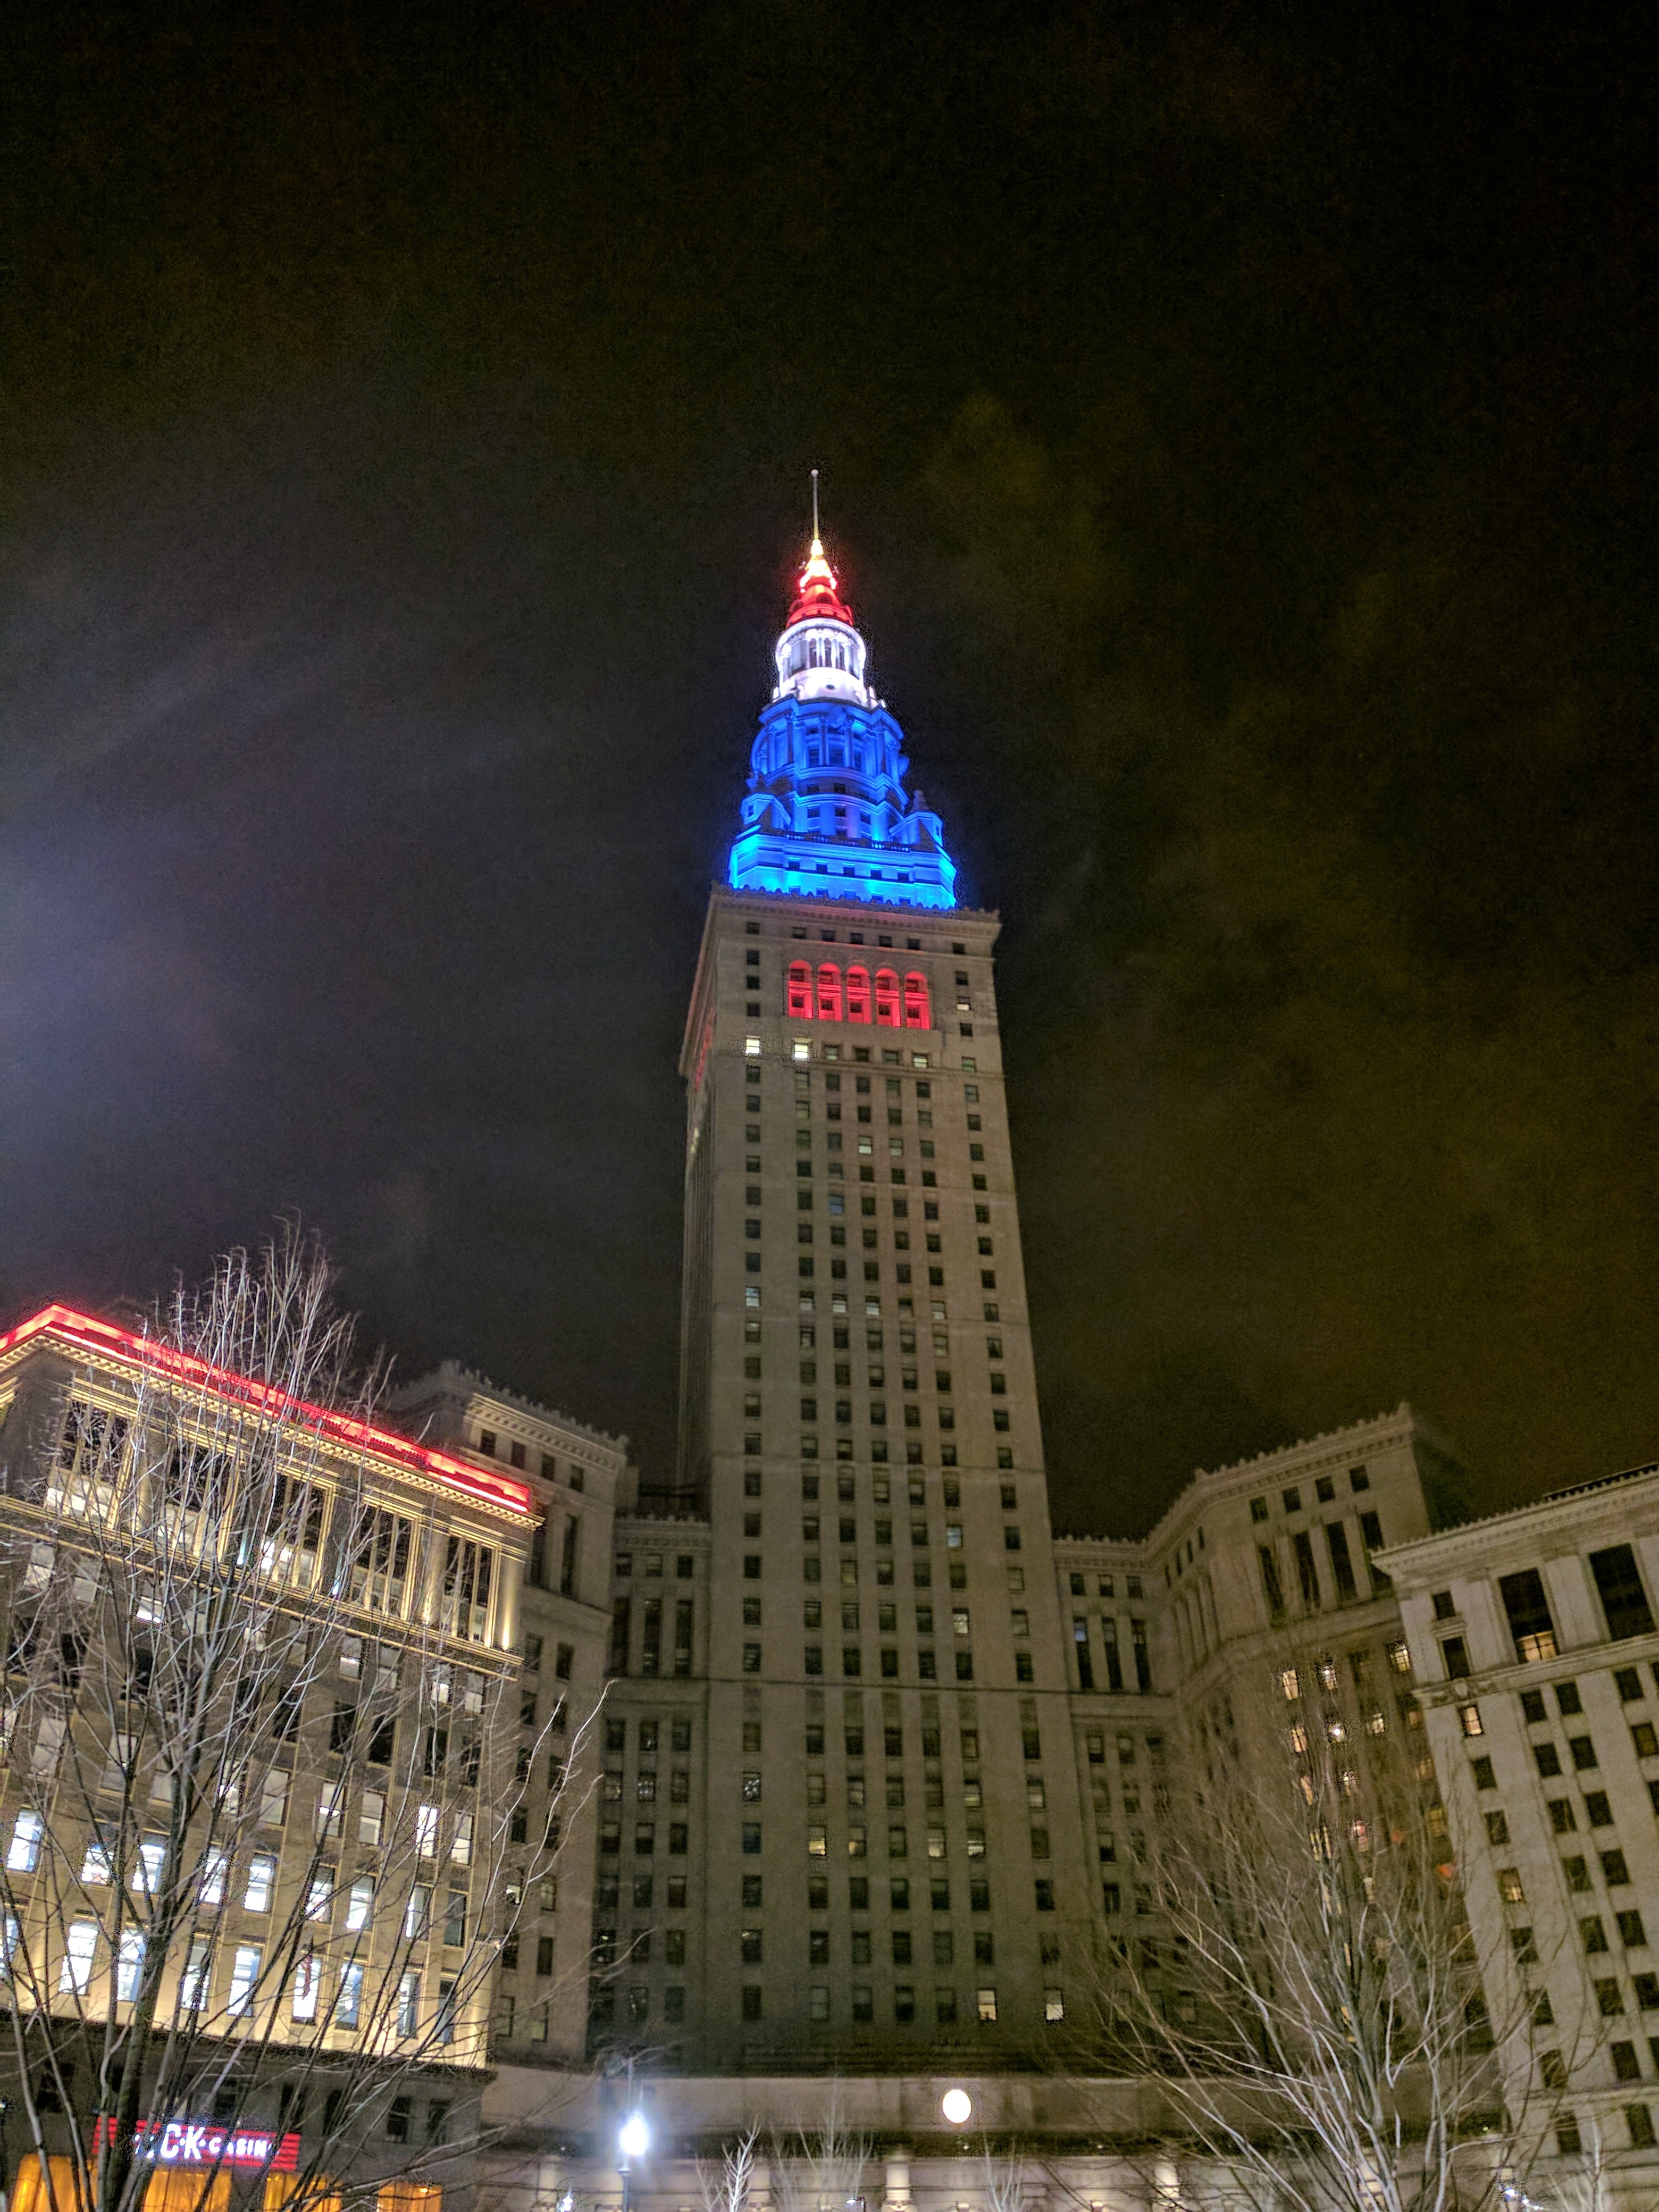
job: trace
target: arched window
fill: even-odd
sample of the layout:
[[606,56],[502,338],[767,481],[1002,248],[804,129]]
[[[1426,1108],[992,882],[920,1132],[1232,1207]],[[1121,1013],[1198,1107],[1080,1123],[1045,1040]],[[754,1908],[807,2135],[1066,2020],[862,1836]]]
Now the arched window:
[[872,1018],[871,986],[869,971],[860,964],[848,967],[846,981],[846,1019],[851,1023],[868,1024]]
[[842,1018],[842,980],[840,968],[833,963],[823,963],[817,970],[817,1018],[823,1021],[840,1022]]
[[790,963],[787,972],[787,1014],[791,1019],[811,1019],[813,1012],[811,969],[806,961],[798,960]]
[[904,1025],[915,1028],[931,1028],[931,1018],[928,983],[925,975],[915,970],[906,974],[904,983]]
[[876,1020],[878,1025],[901,1026],[900,994],[898,977],[893,970],[884,968],[878,970],[875,978]]

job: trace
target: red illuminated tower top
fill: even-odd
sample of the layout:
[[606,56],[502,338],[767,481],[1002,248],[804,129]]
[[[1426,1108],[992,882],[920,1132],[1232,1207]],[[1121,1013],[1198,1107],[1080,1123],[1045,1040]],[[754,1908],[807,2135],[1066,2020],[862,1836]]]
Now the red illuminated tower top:
[[840,595],[836,575],[828,561],[815,526],[808,559],[799,575],[794,598],[787,619],[786,629],[813,618],[838,622],[850,628],[854,627],[853,612]]

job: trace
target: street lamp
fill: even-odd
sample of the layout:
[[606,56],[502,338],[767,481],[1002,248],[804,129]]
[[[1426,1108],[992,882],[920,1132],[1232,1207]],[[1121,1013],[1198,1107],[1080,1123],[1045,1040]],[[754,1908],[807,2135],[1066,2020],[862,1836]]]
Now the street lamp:
[[940,2110],[943,2117],[951,2126],[963,2126],[970,2118],[973,2112],[972,2100],[965,2090],[959,2087],[953,2087],[946,2091],[941,2100]]
[[632,2166],[645,2158],[650,2148],[651,2134],[649,2124],[641,2112],[635,2107],[623,2119],[618,2131],[618,2169],[623,2183],[623,2212],[629,2212],[630,2193],[630,2175]]
[[636,2109],[629,2113],[623,2122],[618,2133],[618,2146],[621,2155],[621,2170],[626,2172],[632,2162],[644,2158],[649,2150],[651,2137],[649,2125],[642,2113]]

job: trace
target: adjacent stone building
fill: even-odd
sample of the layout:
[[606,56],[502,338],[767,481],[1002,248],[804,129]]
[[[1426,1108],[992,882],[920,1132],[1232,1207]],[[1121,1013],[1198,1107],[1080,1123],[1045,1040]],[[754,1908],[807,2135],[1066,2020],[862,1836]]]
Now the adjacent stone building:
[[[26,2203],[143,2203],[156,2212],[220,2212],[234,2200],[379,2201],[380,2212],[438,2212],[445,2190],[467,2197],[489,2051],[503,1832],[516,1803],[513,1747],[521,1662],[520,1586],[537,1517],[527,1483],[303,1395],[282,1359],[222,1364],[194,1346],[53,1306],[0,1337],[0,1607],[5,1650],[0,1773],[0,1959],[8,2023],[0,2077],[16,2169],[4,2178]],[[270,1354],[276,1334],[258,1324],[245,1342]]]
[[1514,2112],[1537,2112],[1565,2157],[1584,2149],[1626,2167],[1635,2153],[1651,2187],[1659,2096],[1659,1466],[1548,1496],[1536,1504],[1406,1543],[1388,1553],[1473,1924],[1492,1968],[1489,1997],[1500,2026],[1509,2101]]

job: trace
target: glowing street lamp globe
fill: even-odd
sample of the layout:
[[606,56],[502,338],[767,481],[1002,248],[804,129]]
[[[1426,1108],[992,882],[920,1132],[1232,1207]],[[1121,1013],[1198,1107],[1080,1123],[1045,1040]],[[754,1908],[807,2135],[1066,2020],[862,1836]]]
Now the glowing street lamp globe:
[[641,2113],[635,2112],[628,2116],[622,2124],[618,2135],[618,2149],[623,2160],[632,2161],[643,2158],[649,2150],[651,2137],[649,2125]]
[[953,2126],[959,2126],[966,2123],[972,2115],[973,2106],[971,2099],[965,2090],[958,2087],[947,2090],[942,2098],[940,2109],[944,2118]]

